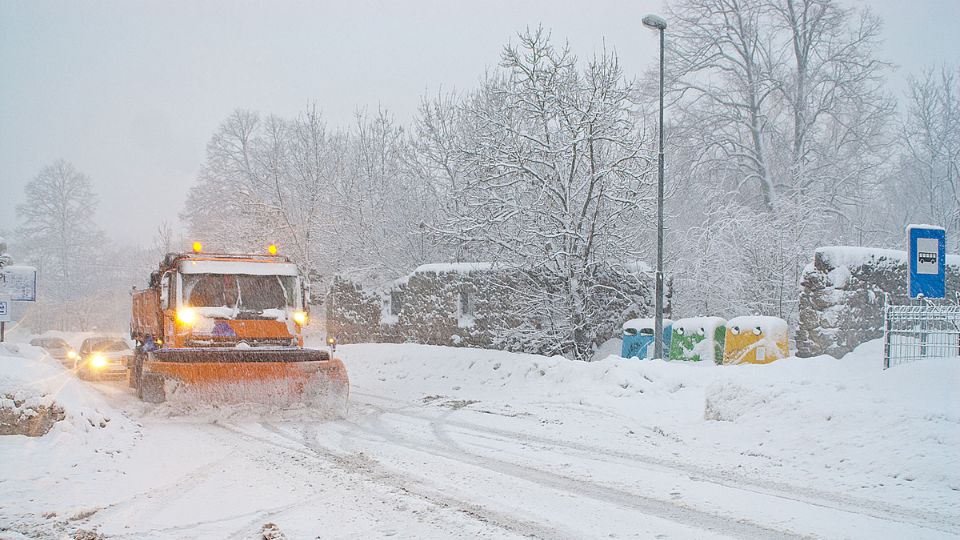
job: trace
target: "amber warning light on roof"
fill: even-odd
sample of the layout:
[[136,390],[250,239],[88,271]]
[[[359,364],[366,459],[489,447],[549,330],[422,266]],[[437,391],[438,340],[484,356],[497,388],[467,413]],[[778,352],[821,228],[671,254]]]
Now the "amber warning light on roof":
[[274,244],[270,244],[268,247],[268,253],[272,256],[273,256],[277,255],[278,251],[277,246]]
[[202,244],[199,242],[193,242],[192,245],[192,251],[195,253],[201,253],[202,251]]

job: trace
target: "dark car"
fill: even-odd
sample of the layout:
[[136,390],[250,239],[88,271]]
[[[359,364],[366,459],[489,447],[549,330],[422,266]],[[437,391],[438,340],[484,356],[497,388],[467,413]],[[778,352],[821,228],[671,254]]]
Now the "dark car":
[[73,367],[78,356],[75,350],[66,341],[61,338],[53,337],[35,338],[30,341],[30,345],[43,348],[50,356],[59,361],[66,367]]
[[125,378],[127,374],[127,363],[132,359],[133,351],[124,339],[116,337],[93,337],[83,340],[75,366],[78,376],[83,379]]

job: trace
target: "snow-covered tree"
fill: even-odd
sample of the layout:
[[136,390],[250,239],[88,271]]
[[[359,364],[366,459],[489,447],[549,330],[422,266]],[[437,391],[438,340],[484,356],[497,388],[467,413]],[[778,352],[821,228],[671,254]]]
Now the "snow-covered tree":
[[[794,318],[796,281],[813,248],[824,243],[855,243],[873,238],[877,223],[871,202],[883,198],[883,180],[890,147],[889,127],[894,105],[882,88],[887,65],[875,58],[879,21],[868,12],[844,9],[831,0],[682,0],[671,5],[672,28],[667,56],[675,67],[669,83],[673,100],[671,179],[682,196],[670,202],[671,213],[678,216],[672,239],[703,250],[684,251],[670,261],[678,280],[677,300],[680,307],[710,304],[730,315],[746,310]],[[719,280],[732,285],[721,288],[708,285]]]
[[206,161],[196,185],[192,189],[182,216],[187,222],[191,237],[222,250],[259,251],[272,241],[303,267],[320,288],[337,272],[362,281],[386,281],[408,272],[410,268],[433,257],[432,245],[427,243],[425,221],[434,217],[438,203],[431,184],[420,179],[412,166],[412,149],[405,130],[384,110],[373,116],[358,111],[353,129],[329,130],[315,106],[291,120],[272,116],[264,118],[252,111],[237,111],[230,115],[209,142]]
[[[447,240],[464,246],[473,256],[522,268],[529,279],[519,287],[526,296],[522,325],[515,329],[518,337],[545,352],[560,353],[580,359],[589,357],[598,341],[610,336],[606,317],[616,317],[600,299],[603,291],[630,285],[604,282],[604,272],[611,266],[635,261],[647,243],[634,225],[648,216],[654,194],[649,143],[631,98],[634,90],[623,74],[614,54],[604,53],[581,66],[566,46],[554,47],[545,31],[539,29],[519,35],[519,44],[505,47],[499,69],[486,77],[480,88],[463,99],[460,116],[464,131],[458,164],[444,167],[453,199],[448,202],[441,232]],[[436,126],[439,122],[423,121],[423,128]],[[428,147],[440,155],[438,143]],[[434,163],[443,165],[444,158],[434,158]]]

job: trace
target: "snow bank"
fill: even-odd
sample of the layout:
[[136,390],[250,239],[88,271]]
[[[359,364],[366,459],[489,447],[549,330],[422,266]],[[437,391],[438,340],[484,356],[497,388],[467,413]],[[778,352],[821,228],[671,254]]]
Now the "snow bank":
[[[8,348],[0,352],[0,396],[8,396],[0,407],[20,407],[18,413],[43,406],[60,411],[60,419],[54,420],[45,436],[27,437],[19,434],[0,437],[0,530],[16,531],[30,538],[92,538],[79,527],[86,519],[100,511],[117,493],[130,493],[129,476],[119,466],[128,462],[137,439],[143,436],[137,425],[106,402],[99,390],[127,392],[117,384],[101,383],[93,386],[80,380],[39,348],[18,344],[15,353]],[[72,344],[78,336],[68,336]]]
[[561,358],[483,350],[400,344],[344,345],[341,350],[358,400],[374,395],[427,407],[477,413],[473,421],[495,422],[497,418],[529,418],[529,433],[622,444],[633,452],[639,448],[693,461],[712,470],[741,474],[750,470],[765,481],[770,480],[948,511],[960,502],[960,404],[955,395],[956,381],[960,380],[960,359],[925,361],[882,371],[882,344],[877,339],[839,360],[826,356],[804,359],[791,357],[766,365],[720,366],[707,362],[630,361],[613,355],[597,362],[576,362]]
[[53,438],[106,430],[119,416],[95,391],[88,387],[39,348],[27,345],[18,344],[16,348],[8,346],[0,351],[0,409],[5,409],[7,414],[25,419],[47,411],[62,411],[58,415],[62,421],[55,421],[49,431]]

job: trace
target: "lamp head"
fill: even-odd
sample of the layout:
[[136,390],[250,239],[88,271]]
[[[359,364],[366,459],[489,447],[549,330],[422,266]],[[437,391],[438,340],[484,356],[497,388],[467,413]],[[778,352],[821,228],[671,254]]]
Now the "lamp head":
[[667,25],[666,20],[656,15],[650,14],[643,17],[642,22],[644,25],[652,29],[660,30],[662,31],[666,29]]

